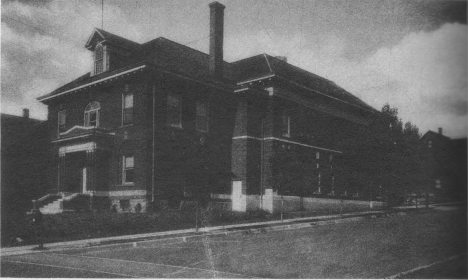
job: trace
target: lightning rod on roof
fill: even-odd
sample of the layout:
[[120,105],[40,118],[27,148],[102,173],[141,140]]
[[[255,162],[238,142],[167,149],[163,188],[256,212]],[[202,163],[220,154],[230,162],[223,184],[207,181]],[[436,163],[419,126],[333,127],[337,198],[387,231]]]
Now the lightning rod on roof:
[[104,0],[101,0],[102,4],[102,15],[101,19],[102,23],[101,25],[101,29],[105,29],[103,28],[103,24],[104,10]]

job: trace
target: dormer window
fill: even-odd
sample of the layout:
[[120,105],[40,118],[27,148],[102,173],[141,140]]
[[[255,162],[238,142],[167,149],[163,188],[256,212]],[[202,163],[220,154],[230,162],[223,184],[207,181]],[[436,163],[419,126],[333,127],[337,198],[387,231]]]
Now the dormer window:
[[100,104],[97,102],[95,101],[88,104],[85,109],[84,116],[84,126],[87,127],[98,127],[99,125],[99,120],[100,116],[99,112],[101,107],[100,108]]
[[94,56],[94,74],[98,74],[104,72],[104,51],[102,45],[97,45],[95,49]]

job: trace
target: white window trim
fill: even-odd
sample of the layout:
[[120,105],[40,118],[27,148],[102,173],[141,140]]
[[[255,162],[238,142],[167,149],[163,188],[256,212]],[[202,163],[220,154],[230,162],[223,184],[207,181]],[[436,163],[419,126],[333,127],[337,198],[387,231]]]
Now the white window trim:
[[[87,105],[85,108],[83,117],[84,127],[94,127],[96,128],[100,126],[100,109],[101,111],[100,103],[96,101],[99,105],[99,108],[97,109],[88,110],[87,112],[86,108],[87,106],[92,103],[93,102],[88,103]],[[95,126],[91,126],[86,123],[88,119],[88,123],[89,121],[89,116],[87,119],[86,115],[92,112],[96,112],[96,124]]]
[[[133,124],[134,122],[134,102],[134,94],[132,93],[123,93],[122,96],[122,111],[121,109],[122,116],[121,120],[122,126],[127,125]],[[130,123],[125,123],[125,109],[128,109],[126,108],[125,107],[125,96],[127,95],[132,95],[132,107],[131,107],[133,111],[132,114],[132,122]]]
[[[108,63],[106,57],[106,48],[102,44],[98,44],[95,49],[93,53],[93,75],[97,75],[103,73],[107,71],[107,65]],[[102,71],[98,73],[96,70],[96,50],[99,46],[102,50]]]
[[[287,133],[282,132],[282,136],[290,138],[291,137],[290,135],[291,129],[290,125],[291,123],[291,119],[289,115],[287,114],[283,114],[282,117],[282,121],[281,119],[282,123],[281,122],[282,126],[284,125],[284,119],[287,118]],[[283,127],[282,128],[283,131]]]
[[168,115],[169,111],[169,106],[168,100],[169,102],[169,96],[172,95],[178,98],[179,100],[179,124],[167,123],[167,116],[166,117],[166,122],[168,126],[178,128],[182,128],[182,97],[180,94],[172,93],[168,93],[167,98],[166,108],[166,112]]
[[57,127],[58,135],[62,134],[61,133],[60,128],[60,115],[63,111],[65,116],[65,121],[64,125],[66,125],[66,110],[59,110],[57,114],[58,119],[57,120]]
[[[210,119],[209,116],[209,107],[208,102],[200,100],[198,101],[196,101],[196,122],[195,126],[197,131],[204,132],[209,132]],[[197,111],[198,105],[199,103],[204,104],[205,104],[206,110],[206,115],[203,117],[206,117],[206,130],[200,129],[198,129],[198,125],[197,118],[199,116],[198,113],[198,109]]]
[[[126,182],[126,170],[133,170],[134,172],[135,166],[135,159],[134,155],[130,156],[122,156],[122,185],[129,186],[134,186],[135,184],[135,182]],[[133,157],[133,168],[129,169],[126,169],[126,161],[125,163],[126,158],[130,158],[128,157]]]

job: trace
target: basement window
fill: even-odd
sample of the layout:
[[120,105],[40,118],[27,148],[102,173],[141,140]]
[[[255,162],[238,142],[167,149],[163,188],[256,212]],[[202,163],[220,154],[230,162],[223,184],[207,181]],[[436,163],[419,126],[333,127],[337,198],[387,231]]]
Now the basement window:
[[124,211],[129,211],[130,209],[130,202],[127,198],[126,200],[121,200],[119,201],[121,210]]

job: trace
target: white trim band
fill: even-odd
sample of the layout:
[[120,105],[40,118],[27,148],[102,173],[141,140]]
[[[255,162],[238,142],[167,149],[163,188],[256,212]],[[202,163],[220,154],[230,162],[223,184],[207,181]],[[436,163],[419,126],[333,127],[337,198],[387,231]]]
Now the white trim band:
[[67,90],[60,93],[59,94],[43,98],[39,98],[36,100],[40,101],[44,101],[49,99],[54,98],[67,93],[70,92],[86,87],[111,79],[136,71],[142,69],[146,67],[146,65],[142,65],[142,66],[137,67],[111,76],[103,78],[99,80],[86,84]]
[[244,81],[236,83],[238,84],[236,85],[240,85],[248,83],[257,81],[269,78],[275,77],[275,74],[271,74],[269,75],[257,78]]
[[250,136],[236,136],[232,138],[233,140],[242,139],[249,139],[262,140],[261,138]]
[[96,149],[96,143],[94,142],[89,142],[87,143],[69,146],[61,147],[59,149],[59,155],[63,155],[67,153],[82,151],[92,151]]
[[[294,144],[306,147],[323,150],[337,153],[341,153],[343,152],[335,150],[319,147],[310,145],[297,142],[284,139],[275,137],[267,137],[262,140],[275,140],[292,144]],[[233,140],[242,139],[252,139],[261,141],[262,139],[257,137],[249,136],[236,136],[232,138]]]

